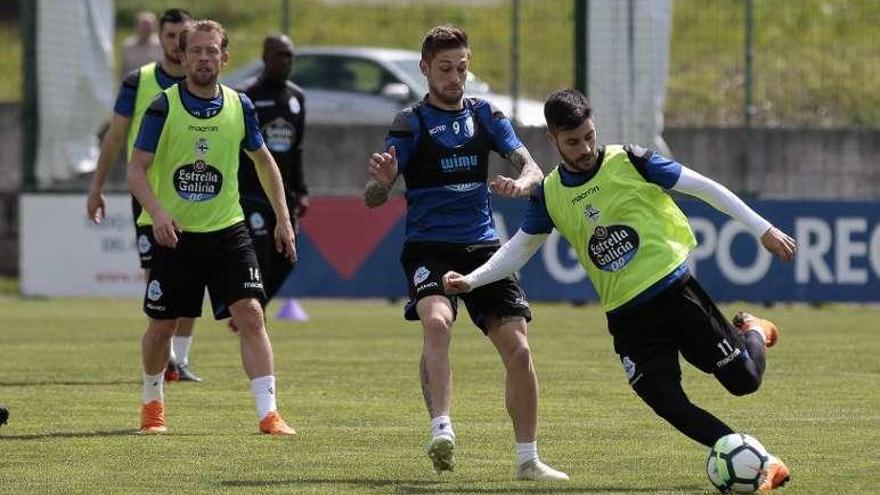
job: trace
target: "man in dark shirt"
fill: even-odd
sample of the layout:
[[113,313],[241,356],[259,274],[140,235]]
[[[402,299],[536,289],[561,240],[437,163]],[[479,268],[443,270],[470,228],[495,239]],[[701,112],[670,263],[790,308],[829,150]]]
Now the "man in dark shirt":
[[[493,255],[500,245],[492,217],[491,195],[526,197],[541,181],[543,174],[517,136],[510,121],[488,101],[463,96],[471,62],[467,33],[454,26],[436,26],[423,39],[420,67],[430,89],[424,99],[398,113],[389,131],[384,152],[371,154],[369,169],[371,178],[365,192],[365,204],[372,208],[383,204],[399,174],[406,183],[407,216],[406,239],[401,257],[411,298],[405,309],[405,319],[422,322],[423,342],[420,375],[425,402],[431,419],[431,440],[426,451],[438,473],[455,469],[455,436],[450,415],[452,376],[449,356],[452,326],[457,314],[458,298],[444,294],[441,276],[454,267],[476,267]],[[527,339],[527,322],[532,318],[527,299],[514,276],[462,298],[473,321],[495,346],[506,368],[506,404],[514,429],[518,479],[539,481],[568,480],[568,475],[543,463],[538,456],[537,443],[538,384]],[[500,175],[489,181],[488,160],[491,150],[505,157],[519,172],[517,179]]]
[[[306,214],[309,206],[308,192],[303,178],[302,161],[302,139],[305,128],[304,92],[289,80],[294,53],[292,41],[284,34],[274,34],[265,37],[262,56],[264,68],[261,74],[244,82],[241,89],[254,103],[267,147],[277,163],[281,173],[288,205],[295,228],[298,219]],[[278,291],[295,265],[276,250],[272,235],[277,221],[270,203],[261,185],[253,161],[243,152],[240,156],[239,181],[240,199],[247,225],[257,253],[259,265],[264,278],[264,288],[268,302]]]

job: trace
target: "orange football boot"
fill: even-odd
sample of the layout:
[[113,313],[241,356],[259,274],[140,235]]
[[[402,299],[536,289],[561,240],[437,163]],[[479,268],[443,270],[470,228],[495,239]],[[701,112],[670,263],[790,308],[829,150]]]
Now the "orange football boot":
[[295,435],[296,433],[294,429],[288,426],[281,416],[277,411],[270,411],[260,422],[260,432],[264,434],[275,435]]
[[763,336],[766,347],[773,347],[777,342],[779,338],[779,329],[775,324],[768,320],[758,318],[751,314],[746,312],[737,312],[733,319],[733,325],[743,333],[752,330],[758,330]]
[[141,426],[139,432],[142,434],[158,434],[167,432],[167,427],[165,426],[164,409],[164,405],[160,400],[155,400],[142,405],[141,410]]
[[169,361],[168,365],[166,367],[164,374],[164,380],[167,384],[167,382],[179,381],[180,377],[177,367],[175,364]]
[[768,461],[768,464],[764,471],[764,478],[757,491],[760,492],[765,492],[784,486],[790,479],[790,472],[786,465],[779,459],[771,455]]

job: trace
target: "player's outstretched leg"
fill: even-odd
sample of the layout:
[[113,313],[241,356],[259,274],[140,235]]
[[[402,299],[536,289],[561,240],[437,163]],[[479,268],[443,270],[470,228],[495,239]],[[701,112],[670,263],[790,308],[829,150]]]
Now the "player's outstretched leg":
[[538,454],[536,435],[537,424],[538,383],[532,360],[527,338],[527,325],[524,316],[486,317],[487,334],[498,351],[506,370],[506,406],[512,421],[516,440],[517,464],[517,479],[536,481],[564,481],[569,479],[567,474],[552,468],[541,461]]

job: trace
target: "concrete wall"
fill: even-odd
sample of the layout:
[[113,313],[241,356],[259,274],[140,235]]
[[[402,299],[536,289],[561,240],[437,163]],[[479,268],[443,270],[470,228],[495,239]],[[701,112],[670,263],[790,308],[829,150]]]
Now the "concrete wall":
[[[756,130],[749,135],[740,129],[678,129],[666,129],[664,136],[676,159],[745,196],[768,198],[799,198],[880,200],[880,130],[839,129],[791,130],[776,129]],[[307,130],[304,156],[306,180],[313,195],[360,195],[367,180],[366,166],[370,153],[381,149],[386,130],[384,127],[358,126],[342,128],[313,126]],[[18,105],[0,104],[0,236],[0,274],[16,274],[18,257],[17,194],[22,185],[20,111]],[[545,138],[543,129],[521,129],[518,134],[545,171],[553,167],[557,159],[556,151]],[[124,164],[119,163],[110,174],[108,190],[126,190]],[[507,162],[493,155],[491,173],[513,174]],[[85,190],[88,176],[61,186],[66,189]],[[401,190],[402,181],[396,187]]]

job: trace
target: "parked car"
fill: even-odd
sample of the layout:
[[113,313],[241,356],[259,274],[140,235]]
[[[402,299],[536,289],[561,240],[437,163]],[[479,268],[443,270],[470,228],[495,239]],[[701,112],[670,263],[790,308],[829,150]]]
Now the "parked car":
[[[380,48],[356,47],[296,47],[291,79],[306,92],[307,124],[366,124],[389,125],[399,110],[421,99],[428,92],[427,83],[419,68],[420,53],[412,51]],[[469,72],[465,95],[479,97],[490,101],[508,117],[514,118],[511,96],[491,92],[488,85]],[[516,122],[524,126],[544,126],[543,104],[537,101],[520,98],[517,104]],[[249,78],[256,77],[262,70],[262,60],[256,60],[226,75],[221,81],[228,86],[241,87]]]

